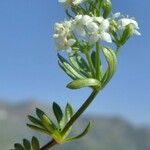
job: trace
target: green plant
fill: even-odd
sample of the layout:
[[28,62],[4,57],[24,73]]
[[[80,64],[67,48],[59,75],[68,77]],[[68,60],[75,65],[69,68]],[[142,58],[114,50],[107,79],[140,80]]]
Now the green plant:
[[[133,19],[123,16],[119,13],[112,14],[112,5],[110,0],[59,0],[64,6],[64,7],[68,21],[65,21],[60,23],[56,23],[54,29],[54,34],[53,36],[56,44],[56,48],[58,53],[58,63],[62,70],[73,80],[66,87],[73,90],[82,88],[87,87],[91,88],[92,92],[85,102],[81,106],[75,113],[72,107],[70,104],[66,104],[65,111],[56,103],[53,103],[53,112],[57,121],[56,125],[47,114],[41,110],[37,108],[36,111],[36,116],[28,116],[30,123],[26,125],[30,128],[43,134],[46,134],[52,138],[50,142],[40,148],[37,138],[33,137],[31,143],[27,140],[23,140],[23,144],[15,144],[14,147],[15,150],[47,150],[57,144],[63,144],[67,142],[71,142],[80,138],[87,134],[91,126],[90,121],[82,133],[74,137],[70,137],[70,133],[72,129],[73,125],[76,121],[88,107],[100,91],[102,91],[112,78],[115,72],[117,64],[117,59],[121,48],[127,41],[132,35],[141,35],[138,31],[139,27],[137,22]],[[102,54],[104,57],[104,61],[102,61]],[[107,64],[107,69],[103,66]],[[65,56],[62,54],[65,53]]]

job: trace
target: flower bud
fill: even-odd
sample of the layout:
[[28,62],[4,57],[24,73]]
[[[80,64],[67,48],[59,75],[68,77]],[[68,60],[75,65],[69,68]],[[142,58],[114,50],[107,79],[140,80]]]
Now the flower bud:
[[104,9],[103,17],[106,18],[109,16],[112,10],[112,5],[110,1],[111,0],[105,0],[107,1],[103,3],[103,11]]
[[117,22],[114,20],[113,19],[110,23],[110,30],[111,32],[115,32],[117,29]]
[[130,24],[126,26],[125,29],[123,33],[120,41],[123,46],[129,38],[133,35],[135,30],[132,24]]

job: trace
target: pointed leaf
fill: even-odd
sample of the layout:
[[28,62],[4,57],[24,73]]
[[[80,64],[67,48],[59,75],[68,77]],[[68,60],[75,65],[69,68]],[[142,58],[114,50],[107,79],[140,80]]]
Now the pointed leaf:
[[86,61],[81,55],[77,54],[76,53],[76,57],[75,57],[78,64],[81,69],[82,67],[82,70],[88,74],[90,77],[91,75],[91,73],[90,68],[87,62]]
[[65,124],[64,120],[63,113],[60,107],[57,103],[54,102],[53,105],[53,111],[57,120],[58,124],[61,130],[63,128]]
[[23,139],[23,143],[24,147],[25,150],[31,150],[31,146],[29,141],[27,139]]
[[70,138],[65,140],[65,142],[71,142],[80,138],[81,138],[86,135],[91,127],[91,123],[89,121],[89,123],[82,133],[75,137]]
[[49,132],[46,130],[42,128],[35,126],[36,125],[27,124],[27,126],[33,130],[43,133],[48,134],[49,136]]
[[[60,55],[58,54],[59,61],[60,61],[62,66],[64,69],[62,70],[65,70],[69,72],[70,72],[71,75],[75,76],[76,79],[79,79],[84,77],[78,73],[70,64],[67,60]],[[66,73],[67,73],[67,72],[66,71]]]
[[38,139],[35,137],[33,137],[31,142],[32,144],[32,149],[35,150],[40,150],[40,147]]
[[70,72],[72,71],[67,70],[67,69],[59,59],[58,62],[58,63],[62,70],[70,77],[74,80],[78,79],[75,77],[77,76],[75,76]]
[[40,120],[41,118],[42,120],[42,116],[46,114],[41,110],[42,109],[36,108],[36,113]]
[[81,56],[77,56],[77,54],[73,54],[75,55],[70,55],[69,58],[69,60],[73,68],[79,73],[83,76],[86,77],[91,77],[90,71],[87,69],[87,65],[86,68],[84,64],[81,65]]
[[53,122],[45,115],[43,115],[42,118],[42,122],[43,126],[50,132],[51,135],[55,130],[56,132],[57,128]]
[[[70,120],[74,113],[72,106],[68,103],[67,104],[65,109],[65,113],[66,123]],[[69,135],[72,129],[72,125],[63,136],[65,138]]]
[[117,63],[117,59],[115,54],[112,50],[108,48],[104,48],[103,51],[105,57],[108,65],[108,68],[104,75],[102,79],[102,88],[104,88],[106,84],[110,81],[115,72]]
[[28,115],[28,119],[33,123],[36,125],[43,126],[40,120],[32,116]]
[[17,143],[14,144],[15,150],[24,150],[23,146],[21,144]]
[[73,115],[73,110],[72,106],[68,103],[67,104],[65,110],[66,121],[68,122],[71,118]]
[[92,78],[89,78],[85,79],[80,79],[70,82],[67,86],[68,88],[73,89],[79,89],[85,87],[89,87],[96,88],[100,87],[101,83],[97,80]]
[[95,60],[96,56],[96,52],[94,51],[92,51],[91,56],[92,62],[95,68],[96,68],[96,58]]

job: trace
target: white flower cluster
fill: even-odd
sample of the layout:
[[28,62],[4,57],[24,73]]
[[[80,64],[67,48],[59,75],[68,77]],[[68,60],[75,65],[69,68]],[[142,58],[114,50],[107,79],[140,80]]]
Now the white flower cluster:
[[141,35],[142,34],[138,31],[139,29],[139,27],[137,21],[134,20],[134,18],[125,17],[122,15],[120,14],[122,13],[117,12],[119,13],[115,13],[113,16],[113,20],[114,18],[117,24],[118,29],[122,31],[125,31],[123,30],[127,27],[126,26],[130,25],[129,24],[133,26],[134,32],[133,30],[133,34],[137,35]]
[[74,32],[75,30],[78,34],[79,35],[85,39],[87,38],[87,39],[90,44],[94,44],[96,42],[100,39],[107,42],[112,42],[110,34],[108,33],[109,31],[109,24],[110,24],[108,19],[104,19],[103,17],[99,17],[93,16],[92,17],[87,15],[77,15],[74,20],[73,22],[73,26]]
[[69,4],[77,5],[81,4],[84,0],[58,0],[58,2],[63,3],[65,5],[71,5]]
[[54,30],[55,34],[54,32],[53,38],[55,39],[56,49],[59,50],[66,50],[70,51],[72,49],[71,46],[75,44],[74,43],[77,41],[72,37],[71,31],[72,25],[72,21],[66,21],[62,23],[55,23]]
[[103,41],[110,43],[112,42],[112,38],[110,30],[110,25],[112,21],[115,22],[116,27],[116,32],[120,31],[121,35],[129,24],[132,25],[133,29],[132,34],[139,35],[140,35],[138,24],[134,19],[122,16],[120,13],[115,13],[111,18],[105,19],[102,17],[93,16],[83,15],[78,15],[74,17],[75,18],[68,21],[65,21],[61,23],[55,23],[54,32],[55,32],[53,36],[55,40],[57,50],[64,50],[71,51],[73,46],[77,42],[76,40],[77,37],[79,42],[85,41],[92,45],[93,44],[100,40]]
[[109,33],[109,24],[110,24],[108,19],[104,19],[103,17],[99,17],[84,15],[76,15],[75,18],[69,21],[66,21],[62,23],[56,23],[55,26],[55,33],[53,37],[54,37],[56,44],[57,50],[71,50],[71,45],[72,47],[75,43],[77,41],[73,38],[72,33],[74,33],[79,39],[77,40],[81,41],[85,40],[91,44],[93,44],[99,40],[100,39],[107,42],[112,42],[111,36]]

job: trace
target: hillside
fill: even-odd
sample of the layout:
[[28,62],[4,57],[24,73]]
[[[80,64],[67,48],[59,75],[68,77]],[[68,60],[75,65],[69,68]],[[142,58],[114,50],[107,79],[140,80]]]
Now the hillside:
[[[114,117],[110,118],[111,117],[93,116],[86,116],[81,119],[78,122],[77,128],[75,128],[74,133],[76,133],[80,132],[79,128],[81,129],[85,123],[86,123],[90,120],[92,120],[93,124],[94,127],[92,128],[90,133],[85,137],[80,140],[75,142],[75,143],[66,144],[62,146],[57,146],[53,149],[56,150],[68,150],[66,149],[76,150],[78,146],[78,150],[92,150],[90,149],[99,150],[150,150],[150,130],[147,128],[138,128],[133,125],[127,121],[121,118]],[[22,138],[31,138],[31,134],[35,133],[33,132],[25,126],[26,119],[26,115],[28,114],[32,114],[33,112],[32,113],[33,108],[38,107],[42,108],[48,111],[49,111],[49,108],[42,106],[34,101],[29,102],[15,105],[11,105],[3,102],[4,103],[0,102],[0,150],[8,150],[13,147],[13,143],[16,142],[21,142]],[[43,140],[42,138],[43,143],[49,139],[46,136]]]

